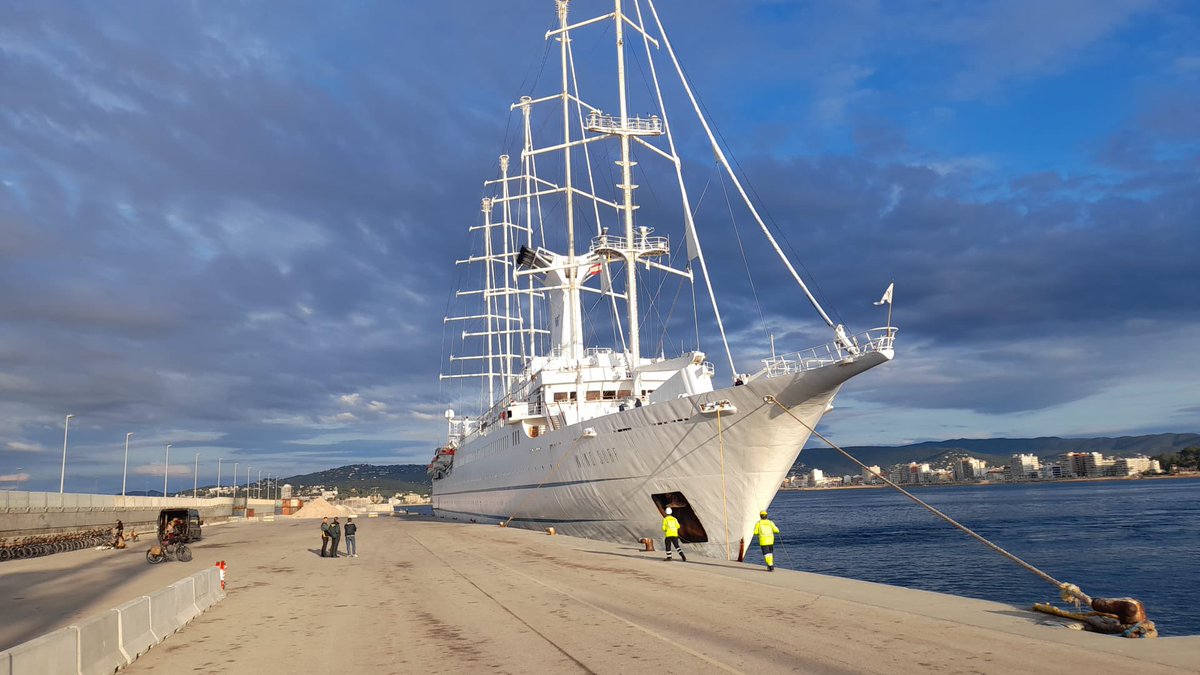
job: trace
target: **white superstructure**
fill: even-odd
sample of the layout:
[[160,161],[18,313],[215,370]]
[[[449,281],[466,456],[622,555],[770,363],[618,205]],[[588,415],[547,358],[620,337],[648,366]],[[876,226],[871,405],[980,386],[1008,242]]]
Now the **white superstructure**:
[[[674,71],[682,74],[651,0],[614,0],[611,13],[570,23],[568,0],[557,0],[558,27],[546,34],[558,51],[558,90],[544,97],[522,96],[511,108],[519,114],[518,160],[501,154],[496,178],[485,182],[475,253],[457,262],[478,270],[477,286],[459,290],[455,297],[473,307],[447,317],[447,326],[461,327],[462,353],[452,353],[446,380],[477,379],[482,413],[461,417],[448,410],[449,438],[431,462],[434,512],[440,516],[534,527],[555,526],[561,533],[629,542],[658,535],[663,510],[670,505],[681,522],[684,545],[710,555],[739,559],[759,511],[770,503],[810,433],[777,406],[783,404],[810,426],[816,426],[846,379],[892,358],[895,329],[889,326],[850,336],[829,318],[785,255],[727,161],[686,80],[679,80],[726,180],[807,300],[832,331],[832,343],[796,354],[772,355],[744,373],[737,368],[711,280],[698,226],[658,79],[655,58],[665,52]],[[727,384],[714,384],[717,369],[700,349],[699,315],[693,308],[696,347],[670,359],[663,355],[673,319],[661,291],[670,279],[680,288],[702,286],[729,370]],[[615,87],[608,108],[581,96],[572,33],[605,27],[615,36]],[[677,229],[677,241],[642,222],[634,194],[652,170],[668,177],[680,205],[675,215],[664,220],[662,205],[655,203],[657,230]],[[626,61],[633,56],[647,86],[637,104],[654,112],[632,114]],[[642,346],[648,324],[659,327],[658,357],[647,357]],[[606,329],[611,347],[584,347]],[[535,138],[535,128],[552,136]]]

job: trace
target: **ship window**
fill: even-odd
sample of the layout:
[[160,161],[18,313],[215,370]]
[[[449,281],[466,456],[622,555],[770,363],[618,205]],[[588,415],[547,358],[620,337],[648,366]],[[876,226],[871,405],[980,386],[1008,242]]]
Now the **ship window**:
[[702,543],[708,541],[707,534],[699,519],[685,497],[682,492],[670,492],[666,493],[652,494],[651,498],[661,515],[665,517],[665,509],[669,506],[672,510],[672,515],[680,522],[680,541],[688,543]]
[[632,391],[623,389],[618,391],[617,398],[623,399],[628,398],[632,396]]
[[601,400],[601,391],[586,391],[586,401],[597,401]]
[[553,400],[556,402],[566,401],[568,396],[567,392],[555,392]]
[[617,399],[617,392],[614,390],[605,390],[603,393],[603,400],[609,400],[609,401]]

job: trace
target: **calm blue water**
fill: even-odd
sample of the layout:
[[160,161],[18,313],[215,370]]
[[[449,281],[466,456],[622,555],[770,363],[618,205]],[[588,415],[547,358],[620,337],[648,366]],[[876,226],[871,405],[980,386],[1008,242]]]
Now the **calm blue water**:
[[[1061,581],[1075,583],[1093,597],[1136,597],[1144,602],[1161,635],[1200,635],[1200,479],[1076,482],[917,489],[914,494],[1007,550]],[[780,492],[771,507],[771,517],[781,529],[782,545],[776,548],[777,566],[1021,605],[1056,599],[1057,592],[1047,583],[945,523],[889,487],[881,489]],[[749,547],[748,561],[762,562],[757,545]]]

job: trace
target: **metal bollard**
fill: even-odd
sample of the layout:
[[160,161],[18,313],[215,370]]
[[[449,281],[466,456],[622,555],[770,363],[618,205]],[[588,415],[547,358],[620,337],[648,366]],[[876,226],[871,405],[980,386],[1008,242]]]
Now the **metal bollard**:
[[644,545],[644,552],[651,552],[655,550],[654,541],[650,538],[643,538],[638,541]]

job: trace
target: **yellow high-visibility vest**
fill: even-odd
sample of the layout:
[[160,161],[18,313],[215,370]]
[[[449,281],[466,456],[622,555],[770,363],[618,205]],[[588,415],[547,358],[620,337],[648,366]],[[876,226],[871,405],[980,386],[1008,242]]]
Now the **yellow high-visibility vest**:
[[774,535],[780,532],[777,526],[770,520],[765,518],[758,521],[755,526],[753,534],[759,536],[759,545],[763,546],[774,545]]
[[677,537],[680,527],[679,521],[675,517],[667,515],[663,520],[662,529],[666,537]]

